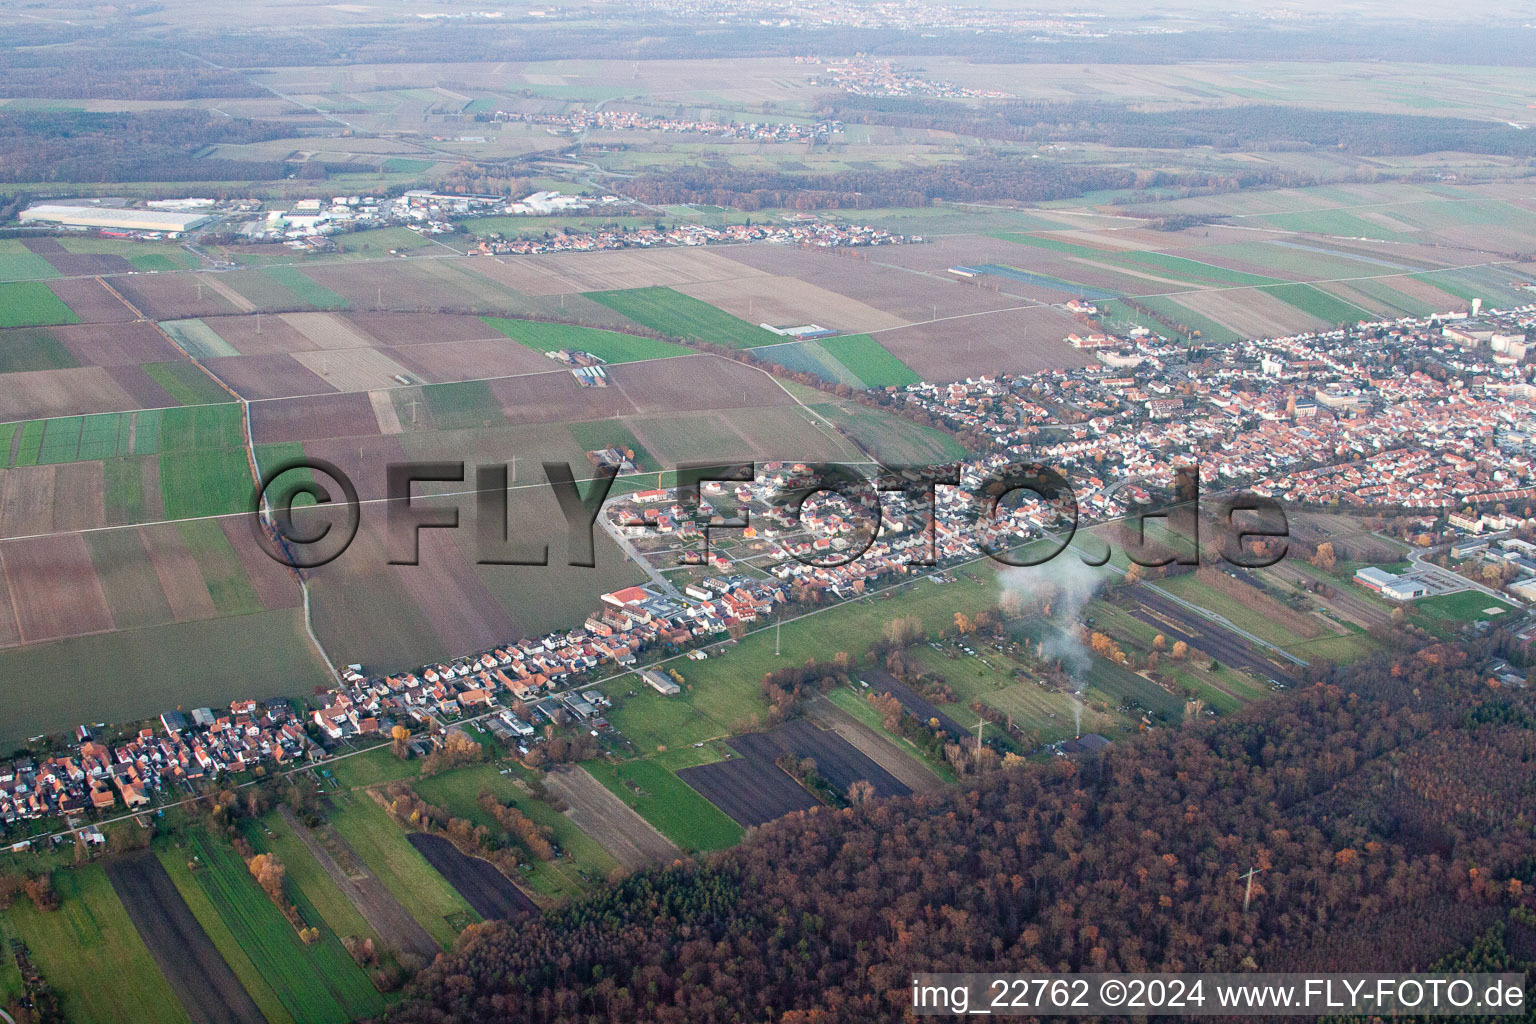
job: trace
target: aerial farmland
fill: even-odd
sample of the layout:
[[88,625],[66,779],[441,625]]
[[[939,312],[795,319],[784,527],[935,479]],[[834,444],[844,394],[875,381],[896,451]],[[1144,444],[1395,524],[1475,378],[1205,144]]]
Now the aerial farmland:
[[[1536,202],[1529,27],[1509,12],[1215,11],[1026,10],[1019,4],[649,2],[487,10],[421,3],[64,5],[48,0],[0,19],[0,864],[0,1015],[27,1024],[290,1024],[885,1019],[907,1013],[906,976],[1018,963],[1068,971],[1533,970],[1528,820],[1506,809],[1528,795],[1536,562]],[[1241,534],[1233,517],[1276,506],[1284,531]],[[1037,493],[1018,466],[1060,471],[1067,493]],[[854,495],[829,486],[844,470],[879,483]]]

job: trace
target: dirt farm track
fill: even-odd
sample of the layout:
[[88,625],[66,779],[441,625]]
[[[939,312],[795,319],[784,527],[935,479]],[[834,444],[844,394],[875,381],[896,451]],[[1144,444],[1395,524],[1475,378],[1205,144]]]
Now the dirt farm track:
[[262,1024],[266,1020],[192,913],[164,867],[154,855],[146,853],[112,860],[105,865],[108,877],[134,925],[194,1024]]
[[547,788],[568,806],[567,816],[582,830],[593,837],[627,869],[638,870],[656,863],[667,863],[680,854],[677,847],[582,768],[576,767],[550,772],[546,779]]

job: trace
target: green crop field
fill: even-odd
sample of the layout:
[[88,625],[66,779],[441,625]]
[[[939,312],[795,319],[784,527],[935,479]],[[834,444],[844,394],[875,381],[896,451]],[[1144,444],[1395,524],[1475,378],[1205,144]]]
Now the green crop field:
[[870,388],[894,386],[901,387],[920,382],[920,376],[890,352],[875,339],[867,335],[853,335],[822,340],[821,346]]
[[1348,286],[1360,293],[1394,308],[1404,314],[1412,316],[1426,316],[1436,311],[1431,303],[1409,295],[1393,287],[1391,283],[1393,278],[1375,280],[1363,279],[1350,281]]
[[1331,324],[1345,324],[1378,319],[1376,314],[1306,284],[1286,284],[1261,289],[1281,299],[1290,305]]
[[76,457],[83,461],[95,461],[129,453],[125,450],[132,428],[132,414],[110,413],[84,416]]
[[588,297],[617,311],[631,320],[648,328],[673,337],[698,340],[740,348],[747,348],[780,342],[780,337],[699,300],[666,287],[642,288],[586,293]]
[[444,947],[451,946],[458,933],[453,921],[475,920],[479,917],[438,872],[411,846],[402,830],[368,794],[358,793],[333,795],[334,809],[328,813],[329,820],[338,833],[410,913]]
[[610,790],[682,849],[699,851],[724,849],[739,843],[745,833],[743,829],[669,770],[649,760],[636,760],[618,764],[601,761],[588,762],[584,767]]
[[[130,438],[147,436],[146,446],[150,452],[157,450],[159,411],[133,413],[108,413],[30,421],[19,425],[23,439],[21,456],[27,460],[16,463],[24,465],[106,460],[127,455],[140,448],[137,439],[130,447]],[[12,433],[19,427],[16,423],[7,426]],[[9,443],[0,449],[8,455]]]
[[193,364],[173,361],[141,364],[145,373],[170,396],[173,401],[186,406],[229,402],[232,396]]
[[1138,273],[1154,273],[1161,277],[1172,278],[1191,284],[1247,285],[1258,286],[1285,283],[1277,279],[1223,267],[1186,257],[1152,251],[1104,250],[1055,238],[1013,232],[993,233],[996,238]]
[[491,317],[483,317],[486,323],[509,338],[541,353],[566,348],[588,352],[609,363],[621,363],[692,354],[690,349],[673,343],[610,331],[564,324]]
[[[1215,321],[1180,304],[1173,298],[1162,296],[1145,296],[1135,300],[1142,306],[1168,317],[1172,322],[1182,324],[1192,330],[1199,331],[1205,341],[1220,344],[1234,343],[1242,340],[1240,335]],[[1171,332],[1169,328],[1148,320],[1155,325],[1151,328],[1166,335]]]
[[222,615],[241,615],[262,611],[262,605],[239,558],[218,523],[210,518],[179,522],[176,526],[188,550],[193,556],[218,613]]
[[59,324],[71,324],[80,322],[79,317],[43,283],[32,281],[0,283],[0,328],[37,326]]
[[168,255],[159,253],[135,254],[126,257],[134,268],[141,271],[152,272],[171,271],[181,269],[187,269],[190,265],[185,262],[179,262]]
[[160,452],[199,451],[221,447],[243,448],[244,442],[241,411],[238,403],[219,404],[167,409],[160,412]]
[[[126,722],[149,718],[181,703],[192,706],[227,704],[232,698],[253,696],[253,681],[261,681],[262,696],[308,696],[328,679],[303,631],[300,611],[283,609],[236,617],[176,623],[0,649],[0,697],[8,711],[0,719],[0,748],[20,744],[28,737],[72,721]],[[54,678],[111,679],[110,687],[39,687],[27,681]]]
[[852,388],[861,388],[865,386],[863,381],[837,359],[817,340],[780,344],[759,348],[754,352],[770,363],[798,373],[808,373],[829,382],[845,384]]
[[[387,173],[422,174],[434,167],[434,161],[408,158],[392,157],[383,161],[380,169]],[[471,104],[472,109],[475,104]]]
[[1414,233],[1399,231],[1384,227],[1345,210],[1323,209],[1318,210],[1271,214],[1256,218],[1262,222],[1283,230],[1343,236],[1350,238],[1371,238],[1387,240],[1406,240],[1414,237]]
[[306,923],[321,929],[321,940],[309,946],[300,941],[294,928],[256,883],[235,851],[224,843],[196,831],[187,832],[188,848],[201,867],[193,873],[226,925],[297,1024],[339,1024],[382,1011],[385,1002],[318,915]]
[[358,936],[373,938],[377,942],[383,941],[353,905],[279,813],[271,811],[257,822],[248,821],[243,831],[246,838],[258,852],[274,852],[284,866],[287,883],[291,887],[296,886],[308,907],[312,907],[337,937]]
[[298,268],[286,266],[272,266],[259,271],[294,294],[305,303],[323,310],[335,310],[346,309],[350,306],[345,298],[307,276]]
[[184,847],[174,847],[162,840],[157,840],[156,853],[183,899],[220,954],[270,1024],[295,1024],[294,1018],[244,949],[196,877],[189,863],[191,852]]
[[144,455],[155,455],[159,453],[161,445],[161,432],[164,419],[164,410],[142,410],[132,414],[131,442],[121,454]]
[[39,464],[53,464],[77,461],[81,437],[82,416],[56,418],[45,421],[42,441],[37,460]]
[[210,359],[236,356],[241,354],[204,321],[195,318],[160,322],[159,326],[184,350],[199,361]]
[[251,511],[255,488],[245,453],[239,449],[225,448],[201,451],[161,453],[160,460],[162,494],[166,518],[177,519],[223,515]]
[[1210,283],[1259,286],[1284,283],[1274,278],[1226,268],[1188,258],[1163,253],[1146,251],[1129,253],[1103,261],[1129,269],[1150,270],[1159,272],[1164,275],[1173,274],[1192,283]]
[[18,251],[0,250],[0,283],[43,280],[59,276],[57,271],[45,258],[24,249]]
[[22,424],[16,444],[16,453],[12,464],[16,466],[32,466],[38,464],[46,425],[46,420],[33,420]]
[[430,238],[404,227],[389,227],[355,232],[337,236],[336,240],[343,253],[366,253],[378,255],[394,250],[413,250],[432,246],[436,243]]
[[501,406],[484,381],[473,380],[460,382],[421,386],[420,394],[435,427],[440,430],[461,430],[500,425],[505,421]]
[[71,352],[50,332],[42,328],[12,330],[0,336],[0,373],[6,373],[71,368],[80,365]]
[[134,927],[101,867],[94,864],[53,873],[53,882],[63,902],[59,911],[39,913],[25,897],[17,900],[1,919],[5,936],[22,938],[47,982],[59,993],[64,1012],[70,1024],[118,1024],[130,1020],[147,1024],[188,1024],[188,1017]]

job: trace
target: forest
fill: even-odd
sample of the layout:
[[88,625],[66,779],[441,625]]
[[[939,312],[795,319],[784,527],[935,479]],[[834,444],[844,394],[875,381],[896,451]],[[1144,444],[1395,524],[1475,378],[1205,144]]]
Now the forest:
[[1400,156],[1449,151],[1520,157],[1536,156],[1536,135],[1499,122],[1455,118],[1314,109],[1264,104],[1147,112],[1116,104],[1089,102],[1006,102],[975,106],[929,99],[829,95],[821,100],[822,113],[852,123],[867,123],[914,129],[934,129],[1027,143],[1080,142],[1127,148],[1181,149],[1203,145],[1222,150],[1279,151],[1328,147],[1363,156]]
[[[388,1019],[407,1023],[776,1020],[785,1022],[889,1020],[902,1014],[912,973],[922,971],[1245,971],[1422,969],[1441,962],[1482,963],[1536,958],[1533,828],[1536,788],[1536,698],[1526,690],[1501,689],[1476,669],[1494,643],[1434,644],[1405,634],[1393,655],[1344,671],[1317,669],[1302,687],[1229,718],[1123,739],[1097,758],[1031,764],[1012,757],[954,791],[799,813],[760,829],[741,846],[704,861],[645,871],[594,897],[550,912],[540,923],[475,925],[452,953],[427,970]],[[1242,873],[1257,868],[1251,911],[1244,913]]]
[[184,55],[159,48],[106,48],[96,46],[78,49],[9,49],[0,68],[0,95],[12,98],[170,100],[264,96],[265,91],[237,72],[187,62]]
[[629,194],[642,202],[656,204],[696,203],[729,206],[740,209],[786,208],[800,210],[831,208],[857,209],[926,205],[936,198],[953,201],[1044,201],[1074,197],[1095,190],[1182,184],[1204,184],[1205,180],[1160,173],[1138,174],[1129,170],[1040,162],[1031,163],[999,157],[978,157],[934,167],[887,170],[860,170],[810,175],[691,166],[636,178],[629,183]]
[[220,117],[202,110],[162,110],[133,113],[90,113],[70,110],[0,110],[0,182],[65,182],[254,180],[283,177],[288,166],[282,161],[247,161],[194,158],[203,147],[220,143],[247,143],[287,137],[295,133],[293,127],[243,118]]

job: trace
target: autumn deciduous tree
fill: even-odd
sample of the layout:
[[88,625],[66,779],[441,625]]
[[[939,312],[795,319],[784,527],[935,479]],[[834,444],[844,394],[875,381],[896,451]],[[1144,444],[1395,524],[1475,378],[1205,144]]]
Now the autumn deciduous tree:
[[253,856],[248,863],[249,871],[272,901],[280,906],[284,903],[283,885],[285,876],[285,867],[274,854],[263,853]]
[[1181,640],[1175,642],[1172,647],[1170,654],[1176,660],[1182,660],[1188,655],[1188,644]]
[[51,876],[48,872],[28,877],[23,886],[25,892],[37,910],[45,912],[56,911],[61,905],[61,900],[53,885]]
[[1333,544],[1326,541],[1319,544],[1313,556],[1310,560],[1314,566],[1326,572],[1332,572],[1336,565],[1336,556]]

